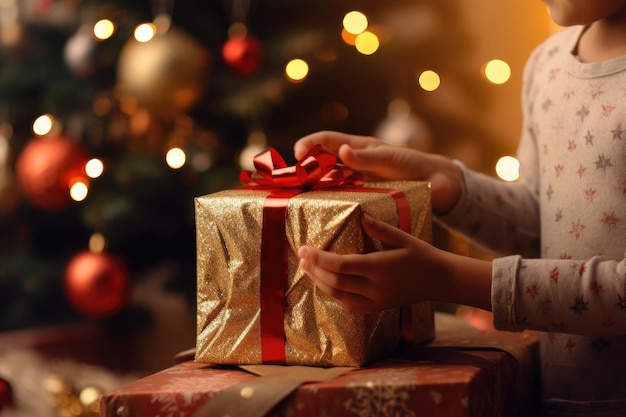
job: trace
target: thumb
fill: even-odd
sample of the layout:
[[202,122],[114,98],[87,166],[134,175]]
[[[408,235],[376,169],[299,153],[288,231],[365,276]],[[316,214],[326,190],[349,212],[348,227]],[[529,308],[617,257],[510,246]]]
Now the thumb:
[[362,216],[362,224],[367,235],[381,242],[385,250],[386,249],[390,249],[404,247],[408,245],[411,236],[398,228],[373,218],[369,215],[364,213]]

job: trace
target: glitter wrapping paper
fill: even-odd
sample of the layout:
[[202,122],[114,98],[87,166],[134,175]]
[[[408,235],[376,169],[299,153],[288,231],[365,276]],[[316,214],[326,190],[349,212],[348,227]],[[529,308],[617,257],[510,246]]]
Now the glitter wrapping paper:
[[[362,253],[380,249],[380,244],[363,233],[360,220],[363,213],[395,226],[398,222],[398,211],[393,197],[385,193],[326,190],[304,192],[288,199],[285,227],[288,245],[287,274],[283,321],[285,334],[284,356],[286,364],[321,366],[360,366],[386,356],[398,347],[401,339],[401,309],[390,309],[379,313],[364,315],[350,312],[316,288],[298,267],[297,249],[304,244],[337,253]],[[232,189],[196,198],[197,258],[198,285],[197,290],[197,328],[196,361],[216,364],[262,364],[260,317],[261,313],[260,295],[261,235],[273,231],[263,230],[263,206],[269,191],[244,189]],[[411,234],[429,242],[431,237],[430,186],[427,182],[394,181],[364,184],[366,188],[381,188],[401,191],[410,203]],[[426,341],[435,336],[432,303],[418,303],[412,307],[412,322],[414,342]]]

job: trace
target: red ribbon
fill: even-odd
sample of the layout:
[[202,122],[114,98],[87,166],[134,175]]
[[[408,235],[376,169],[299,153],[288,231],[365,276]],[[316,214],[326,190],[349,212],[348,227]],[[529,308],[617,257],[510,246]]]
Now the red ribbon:
[[[338,191],[388,193],[395,199],[399,217],[399,228],[411,234],[411,220],[409,203],[402,192],[390,189],[361,187],[364,180],[345,165],[338,164],[336,155],[316,144],[295,166],[288,166],[278,152],[272,148],[256,156],[253,161],[256,171],[243,170],[239,176],[246,189],[267,189],[271,191],[264,201],[261,243],[260,310],[261,346],[262,362],[266,364],[285,364],[284,299],[288,277],[288,256],[290,248],[286,237],[287,201],[292,197],[306,191],[333,187]],[[402,312],[402,335],[405,340],[412,340],[410,306],[404,306]]]
[[313,147],[296,165],[288,166],[282,157],[274,148],[270,148],[266,151],[256,156],[253,160],[256,171],[245,170],[240,173],[240,181],[245,184],[254,184],[276,188],[318,189],[335,186],[356,185],[361,185],[364,180],[345,165],[337,163],[337,156],[318,144]]

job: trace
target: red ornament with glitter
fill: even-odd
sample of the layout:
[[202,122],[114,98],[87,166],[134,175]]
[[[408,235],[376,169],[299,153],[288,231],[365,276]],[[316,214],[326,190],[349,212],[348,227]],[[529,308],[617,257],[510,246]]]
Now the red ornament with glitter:
[[31,203],[40,209],[46,211],[58,211],[68,208],[72,201],[69,194],[71,186],[79,180],[86,181],[85,166],[87,159],[86,153],[79,143],[65,136],[60,135],[33,138],[23,149],[16,163],[16,176],[22,195]]
[[227,40],[222,48],[222,56],[225,62],[232,70],[241,75],[252,75],[260,69],[262,63],[263,53],[263,48],[261,43],[255,38],[249,35],[241,37],[234,37]]
[[128,274],[122,261],[108,254],[92,252],[87,250],[77,253],[67,264],[64,277],[65,293],[72,307],[79,312],[87,316],[102,317],[113,315],[123,306],[127,298],[128,286]]

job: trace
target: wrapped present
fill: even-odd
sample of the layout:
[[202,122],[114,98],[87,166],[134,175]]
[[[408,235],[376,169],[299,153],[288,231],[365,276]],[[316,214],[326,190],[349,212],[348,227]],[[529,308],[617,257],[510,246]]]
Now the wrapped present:
[[473,335],[461,334],[455,329],[446,336],[438,330],[437,340],[426,345],[405,347],[395,354],[364,368],[321,368],[297,366],[256,365],[241,367],[205,364],[188,360],[107,393],[100,402],[101,417],[133,416],[156,416],[203,417],[228,415],[232,417],[293,417],[322,416],[349,417],[369,416],[390,417],[404,416],[455,417],[518,417],[522,415],[535,415],[539,404],[538,385],[538,337],[532,333]]
[[229,364],[280,364],[326,366],[360,366],[390,354],[403,338],[416,343],[432,339],[434,332],[432,303],[423,303],[366,315],[350,312],[317,288],[298,266],[297,250],[304,244],[337,253],[362,253],[379,250],[382,246],[363,232],[360,220],[363,213],[398,227],[424,240],[431,240],[430,185],[425,182],[397,181],[364,184],[351,179],[350,171],[336,163],[334,155],[316,146],[297,166],[288,167],[273,149],[255,158],[257,173],[243,172],[243,180],[256,184],[199,197],[195,199],[197,238],[197,326],[196,361]]

